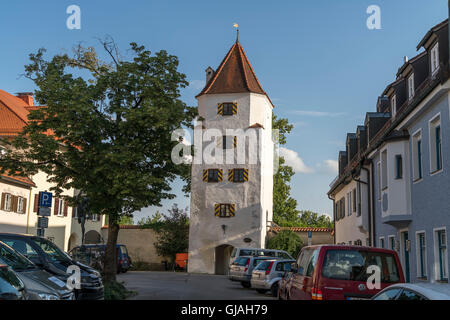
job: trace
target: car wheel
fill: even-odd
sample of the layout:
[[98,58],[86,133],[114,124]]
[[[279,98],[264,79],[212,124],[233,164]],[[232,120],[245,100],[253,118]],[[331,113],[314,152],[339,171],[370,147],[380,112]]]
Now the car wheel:
[[277,297],[278,293],[278,284],[276,283],[274,284],[273,284],[270,290],[273,297]]
[[242,287],[246,288],[250,288],[251,286],[252,285],[248,282],[242,281],[241,283]]
[[257,292],[261,294],[264,294],[268,291],[265,289],[256,289]]

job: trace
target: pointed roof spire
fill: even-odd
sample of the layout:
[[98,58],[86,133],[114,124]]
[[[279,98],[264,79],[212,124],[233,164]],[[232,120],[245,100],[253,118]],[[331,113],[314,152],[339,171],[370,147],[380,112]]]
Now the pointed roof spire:
[[236,36],[236,43],[239,42],[239,25],[237,23],[234,23],[233,27],[237,28],[236,29],[236,33],[237,31]]
[[237,39],[219,66],[213,77],[209,80],[204,88],[196,97],[206,94],[237,93],[250,92],[263,94],[267,94],[262,88],[246,55],[242,47],[237,38]]

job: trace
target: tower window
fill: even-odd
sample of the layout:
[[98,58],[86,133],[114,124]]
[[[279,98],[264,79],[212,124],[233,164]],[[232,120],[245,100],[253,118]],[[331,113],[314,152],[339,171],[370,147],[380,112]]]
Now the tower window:
[[248,182],[248,176],[249,172],[248,169],[230,169],[228,172],[228,180],[234,182]]
[[226,102],[227,103],[222,103],[218,104],[218,114],[220,114],[224,116],[230,116],[236,114],[237,114],[237,105],[236,103]]
[[215,204],[215,216],[224,218],[229,217],[234,217],[235,215],[235,204]]
[[206,182],[221,182],[223,177],[223,171],[220,169],[207,169],[203,170],[203,181]]

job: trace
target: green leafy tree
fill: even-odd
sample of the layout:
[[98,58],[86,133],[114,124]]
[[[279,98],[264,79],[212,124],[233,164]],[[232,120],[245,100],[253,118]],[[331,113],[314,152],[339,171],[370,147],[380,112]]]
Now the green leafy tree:
[[[291,188],[289,184],[293,175],[295,174],[292,167],[285,165],[285,161],[281,156],[279,159],[279,168],[277,172],[274,176],[273,199],[273,221],[280,226],[295,226],[298,222],[299,211],[297,208],[297,201],[290,196]],[[288,119],[283,118],[279,119],[274,115],[272,119],[272,123],[273,129],[279,129],[279,144],[282,145],[286,144],[287,135],[293,129],[293,125],[289,124]]]
[[267,241],[267,248],[272,249],[284,250],[289,253],[292,257],[296,258],[301,249],[304,245],[302,240],[299,235],[292,231],[288,230],[283,230]]
[[316,227],[329,228],[333,228],[333,222],[328,215],[319,215],[318,213],[306,210],[307,211],[301,211],[299,217],[299,225],[297,226],[308,227]]
[[[54,184],[51,190],[59,196],[65,188],[80,190],[88,197],[91,211],[108,216],[109,227],[104,270],[105,282],[115,282],[117,265],[116,246],[121,216],[128,216],[144,207],[161,205],[161,200],[175,198],[171,191],[171,183],[178,176],[189,180],[190,165],[177,165],[171,161],[171,151],[177,142],[171,140],[171,132],[184,126],[189,128],[196,111],[180,100],[180,89],[188,85],[185,75],[178,71],[178,58],[162,50],[154,54],[135,43],[130,44],[129,59],[122,58],[112,40],[101,41],[106,57],[106,62],[100,59],[93,47],[85,48],[80,45],[75,48],[73,55],[59,54],[48,60],[44,59],[45,50],[41,49],[35,54],[30,54],[31,63],[25,67],[25,76],[34,81],[37,87],[35,97],[40,104],[47,106],[30,112],[30,122],[19,136],[11,142],[10,152],[0,161],[0,169],[26,176],[42,171],[48,175],[48,181]],[[65,197],[73,205],[77,204],[75,198]]]
[[157,233],[157,242],[153,243],[158,254],[162,256],[169,257],[172,263],[175,263],[176,254],[187,252],[188,248],[189,230],[189,219],[187,215],[187,209],[183,210],[178,208],[176,204],[169,210],[169,215],[163,215],[164,220],[159,228],[155,229]]

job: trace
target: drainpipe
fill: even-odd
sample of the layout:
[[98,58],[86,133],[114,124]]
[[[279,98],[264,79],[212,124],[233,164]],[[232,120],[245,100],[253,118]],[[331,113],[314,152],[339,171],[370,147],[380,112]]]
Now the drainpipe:
[[371,214],[372,221],[371,223],[372,227],[372,231],[371,235],[373,237],[368,239],[371,245],[375,246],[376,231],[375,222],[375,205],[374,186],[374,175],[373,164],[372,160],[370,160],[371,182],[370,186],[371,192],[370,191],[371,199]]
[[333,201],[333,231],[334,229],[333,236],[333,241],[335,245],[336,243],[336,229],[335,212],[335,199],[330,197],[329,193],[328,195],[327,195],[329,199]]
[[[364,167],[360,167],[362,168],[360,169],[365,171],[367,175],[367,182],[359,181],[367,185],[367,194],[368,214],[368,230],[369,236],[368,234],[369,242],[369,246],[371,245],[372,241],[372,227],[373,207],[371,200],[372,198],[371,193],[372,187],[372,183],[373,179],[371,179],[371,175],[368,169]],[[371,167],[372,169],[372,161],[370,160],[369,159]]]
[[27,219],[26,230],[26,234],[29,234],[29,226],[30,210],[31,204],[32,198],[31,200],[32,194],[32,188],[30,188],[29,197],[27,213]]

